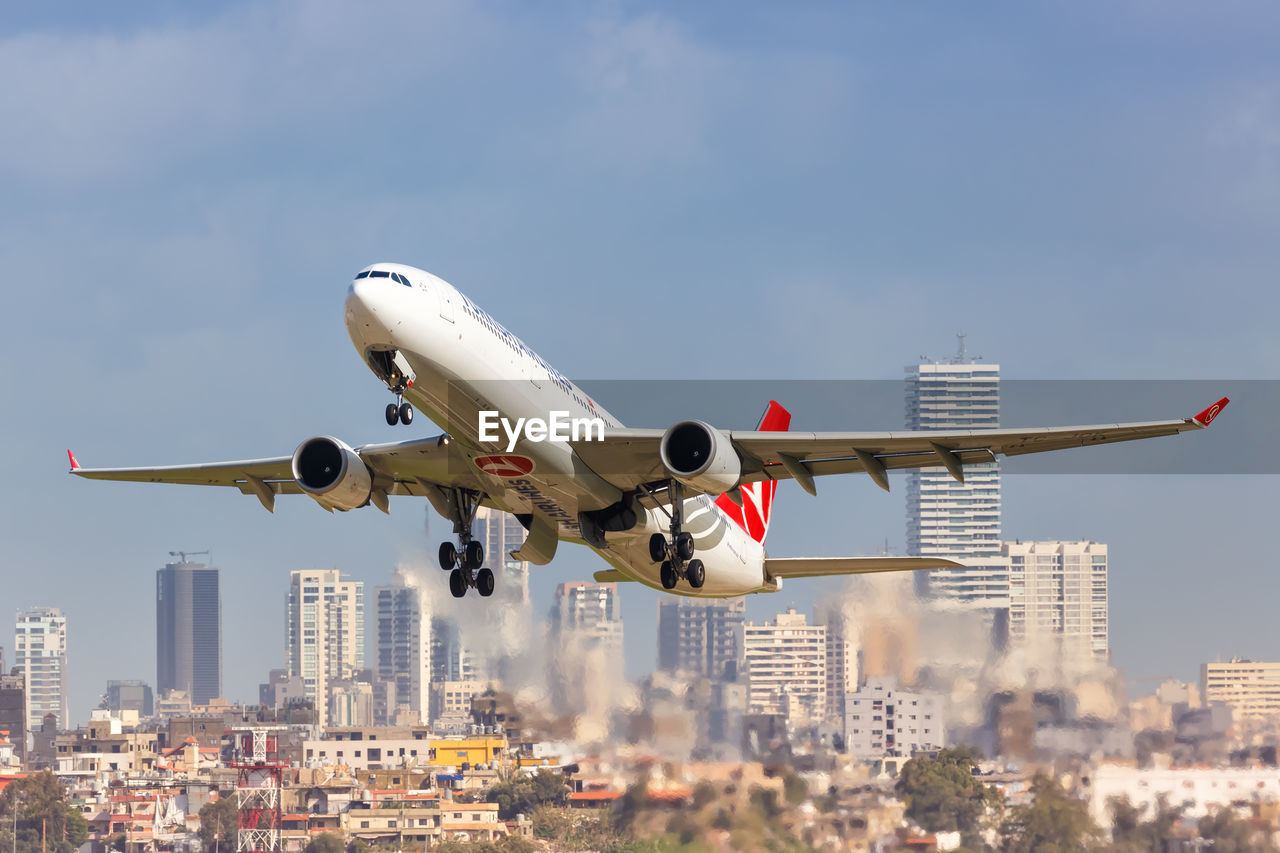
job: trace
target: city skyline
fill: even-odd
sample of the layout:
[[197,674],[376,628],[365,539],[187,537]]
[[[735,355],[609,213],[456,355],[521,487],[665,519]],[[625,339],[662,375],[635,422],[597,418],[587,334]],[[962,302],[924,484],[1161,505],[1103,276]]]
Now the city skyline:
[[[59,606],[69,617],[71,717],[82,718],[108,679],[154,678],[147,582],[168,541],[216,544],[227,606],[224,692],[249,698],[267,669],[281,667],[280,591],[292,569],[338,567],[373,587],[400,561],[431,571],[449,524],[408,503],[332,516],[304,502],[280,500],[273,516],[251,497],[186,489],[74,482],[64,474],[68,446],[84,464],[165,464],[286,452],[322,432],[356,444],[430,434],[427,418],[396,434],[380,422],[387,395],[348,346],[340,306],[350,274],[377,259],[409,262],[453,281],[567,376],[586,379],[747,378],[774,380],[783,399],[788,378],[895,378],[922,353],[949,353],[958,330],[1008,378],[1221,378],[1236,402],[1194,454],[1212,461],[1216,446],[1267,428],[1271,401],[1235,394],[1235,379],[1276,377],[1280,354],[1269,320],[1280,302],[1271,282],[1277,264],[1275,143],[1278,11],[1252,3],[1225,17],[1199,6],[1026,8],[986,21],[958,9],[760,8],[728,25],[720,7],[591,7],[529,15],[506,8],[383,6],[366,17],[324,3],[262,16],[239,4],[117,10],[75,5],[16,10],[0,47],[0,66],[27,83],[0,94],[6,107],[44,130],[0,141],[6,199],[0,259],[15,282],[0,374],[11,407],[0,471],[27,494],[9,497],[0,530],[10,607]],[[1112,549],[1110,641],[1118,664],[1137,679],[1194,678],[1193,662],[1222,655],[1280,659],[1280,640],[1257,633],[1277,584],[1257,563],[1268,550],[1272,477],[1004,476],[1003,529],[1024,539],[1098,539]],[[862,478],[825,478],[817,501],[787,483],[779,487],[768,547],[779,556],[904,553],[901,477],[888,497]],[[598,565],[581,548],[563,547],[552,564],[529,572],[530,594],[541,616],[557,584],[588,578]],[[625,590],[629,676],[647,668],[657,613],[650,592]],[[817,580],[747,604],[751,620],[835,594],[840,582]],[[400,123],[378,146],[351,146],[348,130],[374,113]],[[382,44],[391,64],[374,67],[333,46],[361,36]],[[706,329],[762,330],[726,360]],[[669,328],[674,305],[690,322],[639,353],[633,345]],[[66,382],[77,388],[69,415],[61,413]],[[1246,585],[1260,592],[1242,601],[1226,592]],[[1191,438],[1160,440],[1187,454]],[[1187,631],[1170,614],[1197,613]]]

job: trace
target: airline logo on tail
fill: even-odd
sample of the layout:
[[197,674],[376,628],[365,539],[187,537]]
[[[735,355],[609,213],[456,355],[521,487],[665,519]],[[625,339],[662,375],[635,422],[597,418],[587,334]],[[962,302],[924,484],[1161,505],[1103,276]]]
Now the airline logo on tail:
[[[727,494],[719,495],[715,504],[757,542],[763,543],[767,534],[777,483],[772,478],[741,486],[742,507],[738,506]],[[758,431],[788,431],[791,419],[790,413],[776,401],[770,401],[757,427]]]

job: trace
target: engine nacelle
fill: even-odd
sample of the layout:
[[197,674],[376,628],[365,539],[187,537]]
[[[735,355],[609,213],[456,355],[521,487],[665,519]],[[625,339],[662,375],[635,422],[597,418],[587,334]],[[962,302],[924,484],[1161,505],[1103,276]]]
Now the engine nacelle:
[[303,441],[294,452],[292,460],[292,472],[302,490],[324,506],[344,511],[363,506],[369,502],[372,490],[372,474],[354,449],[338,439],[328,436],[318,436]]
[[716,495],[730,490],[738,485],[741,472],[741,460],[733,447],[728,432],[719,431],[702,421],[691,420],[677,423],[667,430],[660,442],[660,458],[667,471],[678,481],[701,492]]

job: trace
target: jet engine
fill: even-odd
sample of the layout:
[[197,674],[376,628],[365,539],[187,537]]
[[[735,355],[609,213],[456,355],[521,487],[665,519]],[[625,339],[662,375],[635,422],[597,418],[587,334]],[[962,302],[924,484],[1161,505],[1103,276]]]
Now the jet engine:
[[292,457],[292,472],[301,489],[327,508],[345,511],[363,506],[369,502],[372,490],[372,474],[354,449],[338,439],[328,436],[318,436],[306,440],[299,445]]
[[676,423],[665,432],[660,442],[660,458],[667,471],[678,481],[703,493],[717,495],[730,490],[738,485],[741,472],[741,462],[727,432],[716,430],[703,421],[692,420]]

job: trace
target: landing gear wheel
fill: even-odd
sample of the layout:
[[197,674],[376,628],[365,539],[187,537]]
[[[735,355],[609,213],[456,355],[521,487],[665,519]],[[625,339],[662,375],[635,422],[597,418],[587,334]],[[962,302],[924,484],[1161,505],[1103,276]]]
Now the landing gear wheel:
[[399,411],[399,407],[394,402],[387,405],[385,413],[387,424],[394,427],[399,421],[400,414]]
[[705,568],[702,560],[698,559],[693,559],[688,564],[686,568],[686,575],[690,585],[694,590],[702,588],[705,581]]
[[484,568],[479,571],[476,576],[476,587],[479,593],[483,597],[488,597],[493,594],[495,585],[495,580],[493,572],[489,568]]
[[458,558],[457,551],[453,543],[447,541],[441,543],[439,550],[439,562],[442,569],[446,571],[451,571],[457,568]]
[[695,550],[693,536],[687,532],[681,532],[675,538],[675,550],[680,560],[686,561],[692,558]]
[[476,540],[472,540],[465,545],[465,561],[469,569],[478,569],[483,565],[485,555],[482,543]]
[[656,563],[666,559],[667,553],[667,542],[665,536],[660,533],[655,533],[650,537],[649,544],[649,554],[652,561]]
[[468,586],[468,580],[466,572],[461,569],[454,569],[451,573],[449,581],[450,590],[454,598],[463,598],[466,594]]
[[402,403],[398,408],[398,414],[400,422],[407,426],[412,423],[414,415],[414,411],[412,407],[409,403]]
[[678,581],[677,573],[674,564],[669,560],[664,560],[660,569],[660,580],[663,588],[667,590],[673,589],[676,585]]

